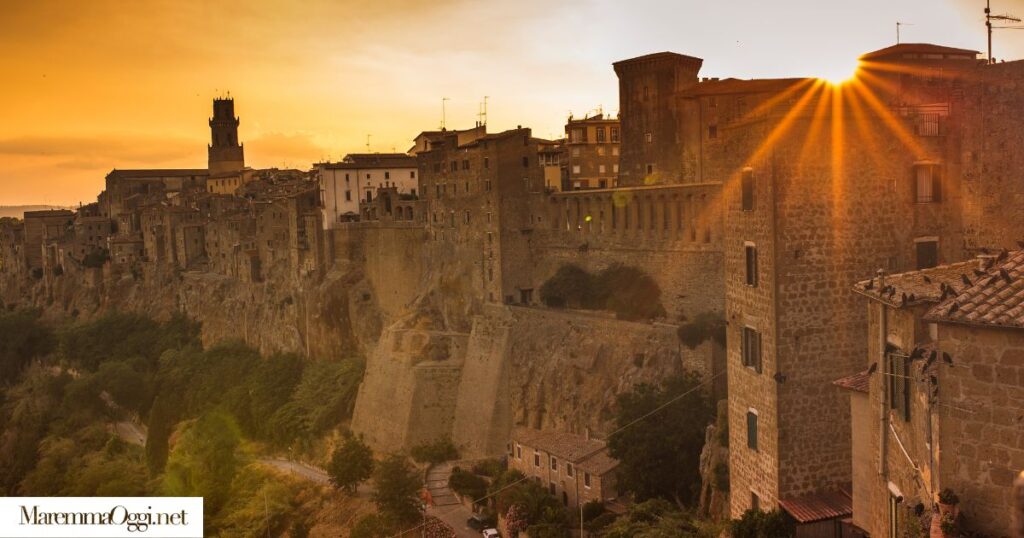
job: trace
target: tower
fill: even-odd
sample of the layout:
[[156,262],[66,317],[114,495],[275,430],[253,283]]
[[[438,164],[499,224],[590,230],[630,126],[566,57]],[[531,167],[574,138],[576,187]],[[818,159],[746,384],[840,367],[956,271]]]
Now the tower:
[[238,141],[237,129],[240,121],[234,114],[234,103],[233,98],[218,98],[213,101],[213,117],[208,121],[211,128],[211,143],[208,149],[208,168],[211,175],[241,171],[244,167],[244,148]]

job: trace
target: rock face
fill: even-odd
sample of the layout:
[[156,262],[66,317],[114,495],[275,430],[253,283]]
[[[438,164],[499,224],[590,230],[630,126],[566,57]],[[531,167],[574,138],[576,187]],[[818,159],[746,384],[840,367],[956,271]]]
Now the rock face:
[[[512,427],[520,426],[599,434],[609,432],[616,395],[641,382],[657,383],[663,378],[686,369],[713,376],[715,351],[709,342],[693,350],[680,345],[673,325],[626,322],[595,314],[496,305],[484,307],[482,315],[474,317],[470,334],[418,331],[395,327],[386,330],[381,345],[368,360],[367,373],[357,401],[353,428],[378,449],[396,449],[439,438],[452,438],[464,458],[502,455],[507,449],[506,444]],[[424,351],[427,342],[450,342],[445,358],[430,359]]]

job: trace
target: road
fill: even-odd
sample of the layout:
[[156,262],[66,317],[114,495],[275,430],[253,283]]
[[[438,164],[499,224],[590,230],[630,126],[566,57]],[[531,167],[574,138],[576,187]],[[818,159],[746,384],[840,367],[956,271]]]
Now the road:
[[427,488],[431,495],[434,505],[427,508],[427,515],[435,516],[451,526],[455,530],[457,538],[480,538],[481,533],[466,526],[466,521],[472,516],[472,512],[459,502],[448,486],[448,478],[457,462],[447,462],[433,467],[427,474]]

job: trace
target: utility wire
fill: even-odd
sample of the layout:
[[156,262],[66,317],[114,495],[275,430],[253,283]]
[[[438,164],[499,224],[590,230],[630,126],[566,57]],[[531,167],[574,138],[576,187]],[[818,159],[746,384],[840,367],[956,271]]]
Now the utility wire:
[[[727,372],[723,371],[703,381],[691,389],[673,398],[649,412],[618,428],[608,435],[609,438],[614,435],[648,418],[685,397],[699,390]],[[486,500],[530,478],[525,475],[523,478],[509,484],[491,493],[473,501],[473,504]],[[575,461],[574,465],[584,461],[603,451],[607,450],[607,447],[602,447],[586,454]],[[392,538],[397,538],[411,532],[424,528],[426,524],[422,523],[416,527],[402,531],[398,534],[393,535]],[[453,509],[436,516],[439,520],[441,515],[448,515],[458,509]]]

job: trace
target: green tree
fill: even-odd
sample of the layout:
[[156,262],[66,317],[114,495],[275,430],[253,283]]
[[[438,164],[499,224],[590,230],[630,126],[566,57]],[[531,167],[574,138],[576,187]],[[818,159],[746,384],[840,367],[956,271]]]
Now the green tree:
[[703,445],[706,427],[712,419],[712,407],[698,373],[688,372],[667,378],[661,387],[645,384],[635,386],[631,392],[620,395],[617,399],[616,425],[621,429],[609,438],[609,453],[620,461],[620,485],[635,494],[640,501],[658,497],[671,500],[680,506],[691,505],[700,488],[699,458]]
[[738,519],[731,522],[731,533],[733,538],[792,538],[795,534],[795,521],[784,512],[777,510],[766,512],[758,510],[748,510]]
[[38,312],[17,311],[10,313],[0,313],[0,385],[11,383],[19,377],[25,367],[33,358],[40,357],[49,353],[55,348],[56,340],[51,330],[40,322]]
[[398,534],[399,526],[386,514],[381,514],[369,514],[360,518],[352,528],[349,534],[350,538],[383,538]]
[[165,493],[171,496],[203,496],[205,509],[210,514],[216,514],[228,499],[231,485],[239,465],[236,450],[240,442],[239,429],[230,416],[222,412],[212,412],[204,415],[186,428],[168,459],[163,485]]
[[546,305],[553,308],[593,308],[594,280],[592,275],[585,270],[574,264],[565,264],[560,266],[554,275],[544,282],[540,289],[540,299]]
[[374,472],[374,479],[376,490],[372,497],[380,512],[400,525],[406,525],[414,523],[422,516],[419,494],[423,484],[419,473],[412,467],[404,456],[400,454],[391,454],[378,463]]
[[444,462],[458,459],[459,455],[457,449],[449,438],[442,438],[429,443],[420,444],[412,448],[411,455],[416,462],[425,463],[439,464]]
[[372,450],[359,437],[349,434],[342,445],[334,450],[328,466],[327,471],[332,483],[337,487],[350,494],[355,493],[358,485],[373,476],[374,463]]

